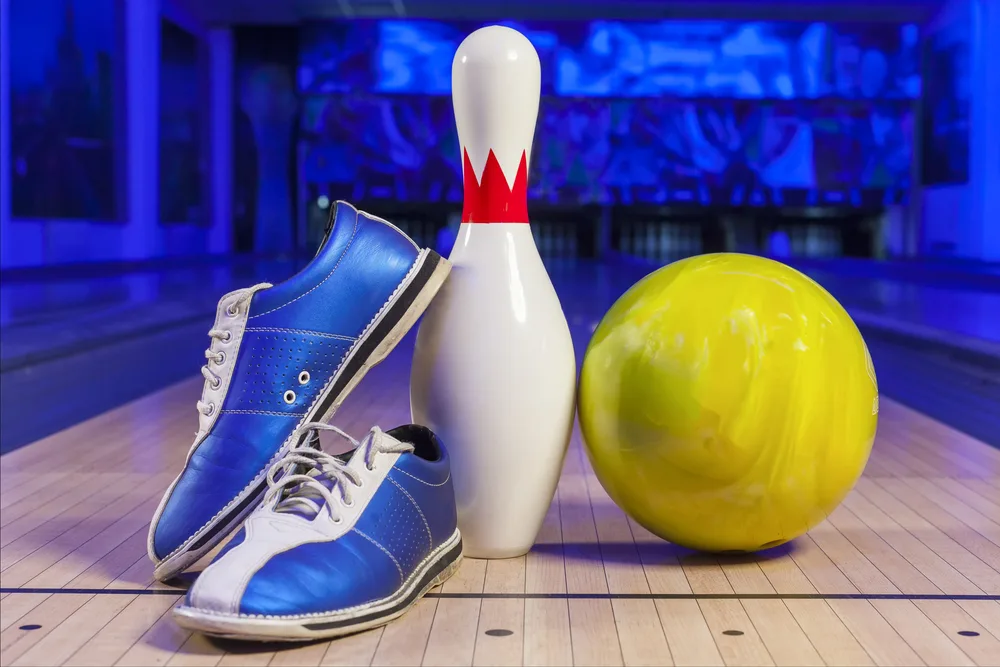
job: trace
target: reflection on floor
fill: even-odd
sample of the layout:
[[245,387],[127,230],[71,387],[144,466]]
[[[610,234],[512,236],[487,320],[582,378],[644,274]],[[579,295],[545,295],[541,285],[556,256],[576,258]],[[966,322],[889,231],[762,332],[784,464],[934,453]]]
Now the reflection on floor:
[[[995,665],[1000,651],[1000,452],[890,400],[883,401],[877,442],[861,482],[829,519],[788,545],[749,556],[702,555],[661,541],[630,520],[608,498],[588,464],[576,431],[557,492],[533,551],[524,557],[493,561],[466,559],[457,575],[392,625],[339,640],[299,645],[253,644],[211,641],[178,628],[170,613],[184,591],[154,582],[146,548],[147,526],[161,494],[182,464],[196,425],[194,404],[203,382],[199,375],[0,457],[2,484],[0,663],[7,665],[113,665],[194,664],[223,665],[788,665]],[[338,413],[335,423],[359,437],[375,422],[389,428],[409,420],[407,382],[413,337],[368,375]],[[572,318],[593,314],[568,303]]]
[[211,316],[220,297],[228,291],[259,282],[278,282],[293,274],[302,261],[235,261],[219,265],[112,273],[102,272],[95,276],[78,275],[81,271],[53,269],[42,279],[5,280],[0,286],[0,301],[4,303],[3,336],[0,340],[0,371],[12,370],[37,362],[81,352],[90,348],[192,322],[205,321],[206,312]]
[[[228,291],[262,281],[277,282],[292,274],[306,260],[256,261],[238,259],[226,264],[133,271],[125,274],[65,275],[54,269],[43,279],[6,279],[0,286],[4,315],[0,338],[0,388],[3,394],[0,451],[7,451],[194,374],[200,366],[217,300]],[[852,312],[868,339],[884,393],[986,441],[1000,445],[1000,274],[977,267],[887,264],[842,260],[818,262],[793,262],[824,285]],[[574,332],[579,359],[594,325],[616,298],[655,266],[639,261],[594,262],[560,259],[547,262]]]

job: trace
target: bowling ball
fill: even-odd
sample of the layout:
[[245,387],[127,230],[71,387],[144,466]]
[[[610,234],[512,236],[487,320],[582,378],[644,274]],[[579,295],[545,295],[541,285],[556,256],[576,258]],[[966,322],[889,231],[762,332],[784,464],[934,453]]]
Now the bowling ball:
[[878,393],[874,367],[862,336],[845,309],[815,281],[778,261],[740,254],[709,254],[679,261],[649,274],[621,297],[600,322],[585,353],[579,389],[579,414],[586,450],[601,484],[620,507],[649,531],[676,544],[705,551],[753,551],[775,546],[803,534],[833,511],[856,483],[868,460],[877,427]]

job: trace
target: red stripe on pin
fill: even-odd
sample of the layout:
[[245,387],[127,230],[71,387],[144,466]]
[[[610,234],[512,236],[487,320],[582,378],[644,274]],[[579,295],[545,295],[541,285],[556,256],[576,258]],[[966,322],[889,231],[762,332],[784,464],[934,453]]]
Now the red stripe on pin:
[[463,150],[464,201],[462,216],[462,223],[528,223],[527,200],[527,155],[523,151],[512,188],[509,186],[499,162],[491,149],[488,155],[481,180],[477,179],[467,151]]

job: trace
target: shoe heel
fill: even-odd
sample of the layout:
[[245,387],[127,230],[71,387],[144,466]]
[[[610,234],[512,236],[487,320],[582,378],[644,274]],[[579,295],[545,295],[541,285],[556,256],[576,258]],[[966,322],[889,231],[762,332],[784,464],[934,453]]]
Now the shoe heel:
[[[396,311],[387,313],[388,320],[394,322],[386,333],[376,332],[375,336],[381,336],[380,340],[365,357],[358,357],[355,367],[347,369],[345,375],[350,378],[345,385],[333,388],[318,409],[314,419],[327,423],[340,406],[344,399],[360,382],[369,370],[383,361],[412,327],[427,308],[443,284],[451,269],[451,263],[432,250],[426,249],[421,251],[424,256],[415,276],[403,288],[404,292],[397,297]],[[349,365],[356,361],[350,360]]]
[[430,590],[445,583],[449,579],[456,574],[463,560],[463,556],[459,555],[458,557],[433,579],[427,590]]
[[433,263],[434,268],[420,286],[412,285],[410,289],[420,289],[403,315],[370,356],[369,366],[373,366],[384,360],[396,346],[401,338],[406,335],[425,311],[440,289],[449,275],[452,266],[450,262],[431,249],[426,249],[424,263]]

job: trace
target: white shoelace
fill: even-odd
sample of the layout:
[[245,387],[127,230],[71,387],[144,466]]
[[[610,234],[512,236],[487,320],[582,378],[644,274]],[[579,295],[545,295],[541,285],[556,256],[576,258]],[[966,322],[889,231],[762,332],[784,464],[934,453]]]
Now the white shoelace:
[[[362,488],[363,481],[358,473],[340,459],[319,449],[318,445],[302,444],[292,448],[283,458],[272,466],[267,475],[268,490],[263,504],[268,506],[275,498],[279,499],[274,511],[292,511],[298,509],[313,517],[325,507],[334,523],[341,523],[343,519],[336,508],[342,503],[344,507],[353,507],[352,488]],[[403,453],[412,452],[414,448],[411,444],[380,437],[382,432],[376,427],[360,442],[336,426],[315,422],[301,425],[292,436],[297,439],[311,431],[318,441],[318,431],[334,432],[351,442],[356,450],[360,450],[366,469],[375,470],[375,455],[382,453]],[[340,491],[341,503],[337,503],[332,491],[336,488]],[[323,479],[331,481],[329,486],[322,484]],[[311,436],[305,443],[313,442]]]
[[[271,287],[270,283],[260,283],[251,287],[244,289],[238,299],[231,304],[225,309],[228,316],[235,317],[239,315],[240,308],[249,302],[257,291]],[[202,374],[211,389],[218,389],[223,379],[206,364],[201,369]],[[205,352],[206,359],[218,365],[224,364],[226,357],[225,353],[221,351],[213,351],[211,345]],[[232,336],[231,332],[219,329],[213,329],[208,332],[210,338],[224,342],[228,342]],[[196,407],[202,415],[209,416],[214,412],[216,404],[199,400]],[[217,310],[222,308],[220,303]]]

